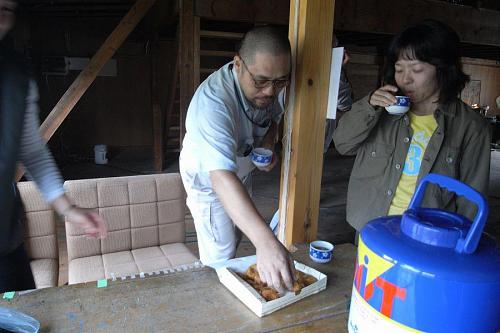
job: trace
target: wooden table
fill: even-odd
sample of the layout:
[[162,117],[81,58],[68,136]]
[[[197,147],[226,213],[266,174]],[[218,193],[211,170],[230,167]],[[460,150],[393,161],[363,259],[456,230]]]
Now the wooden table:
[[298,251],[293,255],[295,259],[328,275],[327,289],[262,318],[258,318],[236,298],[220,283],[214,270],[206,267],[202,267],[191,270],[143,278],[109,281],[107,288],[97,288],[95,282],[61,287],[44,289],[21,295],[17,293],[12,300],[0,299],[0,306],[14,308],[38,319],[41,324],[41,332],[277,332],[347,332],[347,316],[352,284],[356,248],[350,244],[336,245],[333,261],[328,264],[316,264],[308,258],[306,246],[300,246]]

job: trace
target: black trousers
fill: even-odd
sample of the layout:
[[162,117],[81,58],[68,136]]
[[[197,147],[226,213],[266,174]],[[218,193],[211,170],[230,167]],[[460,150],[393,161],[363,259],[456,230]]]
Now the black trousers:
[[35,285],[27,254],[22,244],[14,251],[4,256],[0,256],[0,294],[9,291],[18,291],[31,289],[35,289]]

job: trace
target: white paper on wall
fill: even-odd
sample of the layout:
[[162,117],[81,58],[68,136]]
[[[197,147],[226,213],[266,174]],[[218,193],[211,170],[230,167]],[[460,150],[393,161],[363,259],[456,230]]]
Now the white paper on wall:
[[336,119],[336,114],[338,97],[340,81],[340,77],[344,52],[344,47],[337,47],[332,49],[332,59],[330,73],[329,89],[328,100],[327,115],[327,119]]

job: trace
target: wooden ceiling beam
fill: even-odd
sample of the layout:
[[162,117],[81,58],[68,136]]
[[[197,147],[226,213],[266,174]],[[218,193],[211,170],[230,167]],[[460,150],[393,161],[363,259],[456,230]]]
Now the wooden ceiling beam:
[[441,1],[431,0],[337,0],[335,11],[335,29],[350,31],[389,34],[397,34],[409,25],[425,19],[437,19],[449,25],[455,29],[463,42],[476,44],[500,46],[500,12],[486,9],[478,9],[467,6],[460,6]]
[[290,4],[289,0],[269,0],[265,1],[259,0],[195,0],[194,15],[204,18],[215,20],[221,20],[260,23],[288,24],[289,10]]

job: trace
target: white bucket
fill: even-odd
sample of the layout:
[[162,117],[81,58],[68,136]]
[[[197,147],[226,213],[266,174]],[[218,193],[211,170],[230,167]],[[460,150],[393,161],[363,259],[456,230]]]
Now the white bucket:
[[106,156],[107,152],[107,146],[102,144],[98,145],[95,145],[94,147],[95,159],[95,163],[98,164],[107,164],[108,160]]

